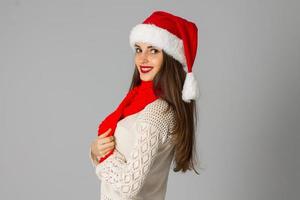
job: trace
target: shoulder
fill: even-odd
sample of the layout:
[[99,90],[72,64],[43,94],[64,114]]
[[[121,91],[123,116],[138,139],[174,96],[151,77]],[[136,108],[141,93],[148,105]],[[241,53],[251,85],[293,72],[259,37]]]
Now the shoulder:
[[155,120],[159,120],[159,122],[167,122],[171,120],[175,113],[174,114],[174,110],[170,104],[166,101],[160,98],[158,98],[158,99],[149,104],[143,109],[142,114],[149,119]]
[[147,105],[140,113],[138,117],[138,121],[141,122],[148,124],[156,128],[165,137],[167,133],[171,131],[175,124],[175,111],[173,107],[166,101],[160,98],[159,98]]

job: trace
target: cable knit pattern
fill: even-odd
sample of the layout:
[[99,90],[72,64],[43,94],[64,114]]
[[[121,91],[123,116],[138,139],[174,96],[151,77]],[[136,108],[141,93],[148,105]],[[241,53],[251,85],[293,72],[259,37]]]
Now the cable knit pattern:
[[104,194],[101,194],[101,200],[112,200],[114,199],[110,198]]
[[174,119],[174,111],[172,107],[170,107],[170,109],[167,113],[168,103],[160,98],[153,103],[146,106],[141,115],[138,116],[138,123],[143,123],[143,122],[157,128],[161,136],[162,142],[163,144],[167,138],[167,134],[168,132],[172,132],[175,124]]
[[[120,152],[115,149],[112,155],[110,156],[104,161],[96,166],[95,172],[99,179],[111,185],[114,189],[120,193],[121,199],[134,199],[135,195],[140,191],[158,152],[159,147],[170,139],[172,137],[168,133],[172,132],[175,125],[175,121],[174,111],[172,107],[167,112],[168,103],[162,99],[158,99],[147,105],[138,115],[132,130],[136,131],[137,139],[136,139],[132,150],[130,154],[130,158],[126,159]],[[104,194],[101,194],[101,200],[110,199],[110,198]]]

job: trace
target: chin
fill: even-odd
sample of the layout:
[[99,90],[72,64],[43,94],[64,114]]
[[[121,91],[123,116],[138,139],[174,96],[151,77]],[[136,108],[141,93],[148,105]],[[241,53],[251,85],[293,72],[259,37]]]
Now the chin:
[[149,81],[151,79],[139,78],[143,81]]
[[140,76],[140,79],[144,81],[149,81],[154,79],[150,77],[144,77]]

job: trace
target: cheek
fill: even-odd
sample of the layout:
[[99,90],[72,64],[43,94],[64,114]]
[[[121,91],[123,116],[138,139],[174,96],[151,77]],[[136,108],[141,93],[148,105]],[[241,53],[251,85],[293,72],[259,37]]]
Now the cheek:
[[155,66],[154,70],[153,68],[153,73],[157,74],[160,70],[161,68],[161,64],[160,63],[156,63]]
[[159,56],[154,59],[154,60],[156,71],[159,71],[163,62],[162,56]]
[[139,63],[138,62],[138,58],[135,54],[134,59],[135,64]]

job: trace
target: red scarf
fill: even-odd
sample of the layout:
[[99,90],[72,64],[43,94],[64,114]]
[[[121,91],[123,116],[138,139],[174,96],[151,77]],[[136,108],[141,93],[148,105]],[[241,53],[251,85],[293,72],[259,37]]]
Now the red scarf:
[[[147,81],[145,81],[141,80],[141,84],[135,87],[128,92],[126,96],[119,105],[116,110],[107,116],[100,124],[98,130],[98,136],[104,133],[105,132],[110,128],[112,129],[108,135],[107,137],[110,136],[114,135],[115,130],[117,126],[118,121],[128,116],[136,113],[144,109],[144,107],[158,98],[159,97],[155,95],[153,84],[153,80]],[[100,158],[99,163],[103,161],[113,153],[113,150],[104,156],[105,157]]]

